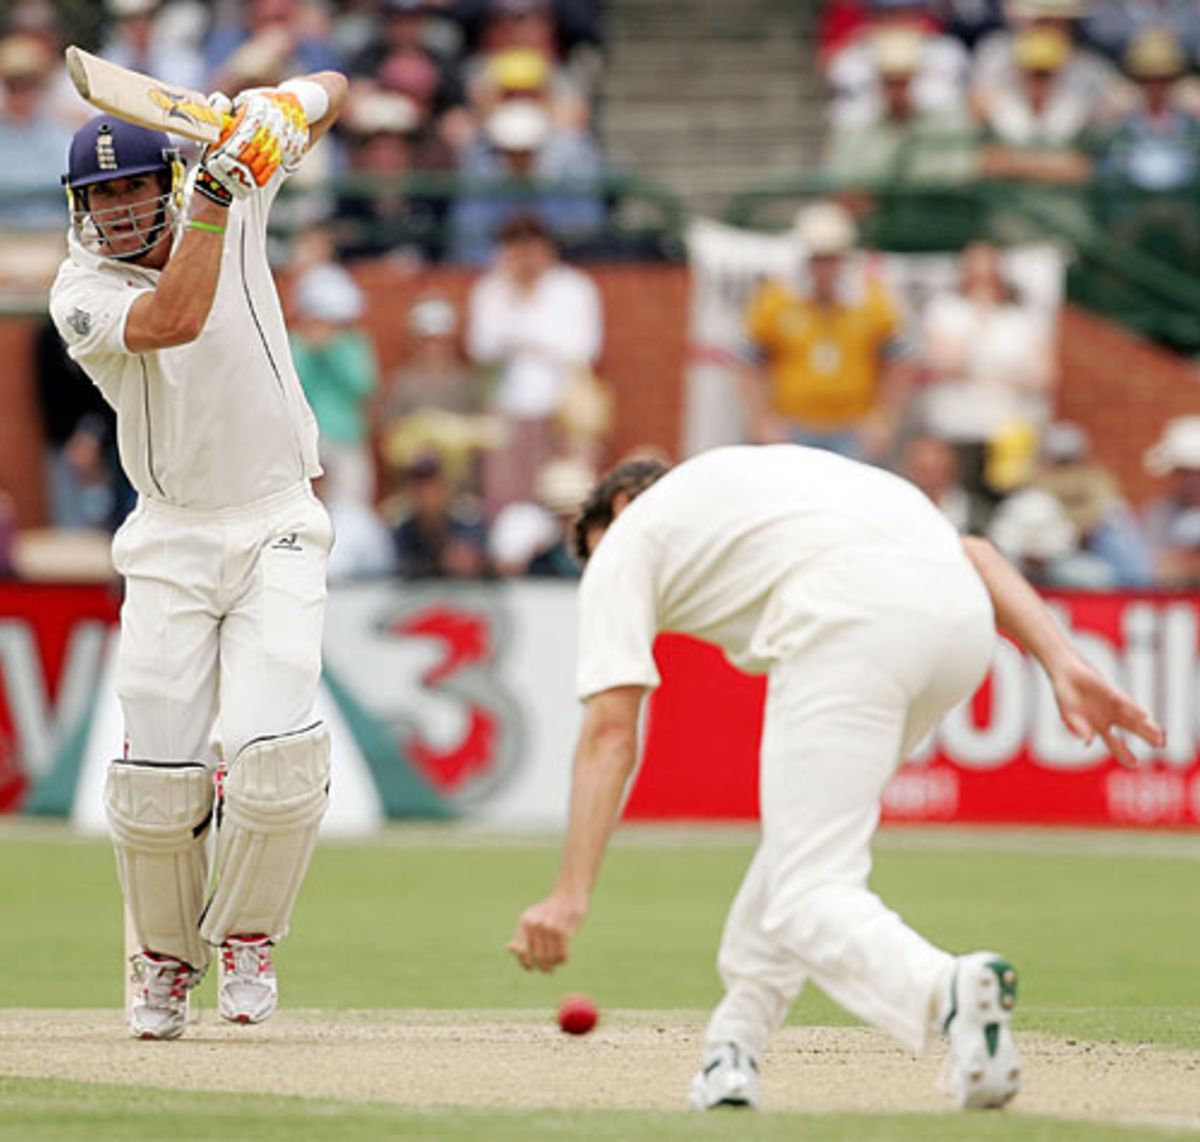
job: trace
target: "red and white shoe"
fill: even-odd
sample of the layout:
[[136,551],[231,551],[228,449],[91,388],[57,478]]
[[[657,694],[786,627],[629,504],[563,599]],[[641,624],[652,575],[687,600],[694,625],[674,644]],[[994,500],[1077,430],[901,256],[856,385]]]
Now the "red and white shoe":
[[220,976],[218,999],[219,1015],[228,1021],[243,1024],[258,1024],[269,1018],[276,1010],[278,999],[278,985],[272,955],[272,944],[269,938],[260,934],[230,935],[221,946],[219,958]]
[[203,973],[181,960],[147,951],[134,955],[131,962],[137,988],[129,1010],[129,1023],[132,1036],[144,1040],[166,1040],[178,1038],[185,1029],[188,1011],[188,992],[199,983]]

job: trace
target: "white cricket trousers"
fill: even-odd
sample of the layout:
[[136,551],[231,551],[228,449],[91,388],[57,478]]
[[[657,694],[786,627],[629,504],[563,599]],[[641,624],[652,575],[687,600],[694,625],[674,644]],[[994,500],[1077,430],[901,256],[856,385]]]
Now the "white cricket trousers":
[[911,929],[866,886],[871,867],[870,843],[879,822],[881,791],[893,771],[947,710],[972,694],[986,673],[995,640],[991,607],[984,586],[967,563],[892,559],[874,566],[848,563],[805,573],[781,589],[776,664],[769,674],[760,763],[761,843],[727,918],[717,963],[727,990],[705,1033],[707,1042],[734,1041],[759,1057],[809,978],[838,1004],[917,1052],[925,1048],[954,960]]
[[309,722],[320,674],[326,583],[325,570],[333,532],[327,513],[306,482],[248,506],[217,511],[195,511],[143,498],[113,540],[113,559],[127,586],[121,614],[116,686],[123,710],[128,756],[150,761],[211,760],[214,734],[228,760],[251,738],[293,730]]

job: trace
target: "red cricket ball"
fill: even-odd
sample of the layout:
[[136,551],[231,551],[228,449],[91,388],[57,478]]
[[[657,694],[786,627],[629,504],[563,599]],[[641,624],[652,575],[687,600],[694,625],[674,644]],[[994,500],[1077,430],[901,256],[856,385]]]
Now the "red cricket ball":
[[598,1021],[598,1008],[585,994],[571,994],[563,999],[558,1012],[558,1023],[563,1032],[574,1035],[582,1035],[591,1031]]

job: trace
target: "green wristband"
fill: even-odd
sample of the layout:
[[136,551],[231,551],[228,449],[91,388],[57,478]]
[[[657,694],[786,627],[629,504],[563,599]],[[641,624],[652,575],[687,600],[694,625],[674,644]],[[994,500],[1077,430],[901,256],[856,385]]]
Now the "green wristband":
[[187,221],[186,228],[219,235],[225,234],[225,226],[198,220],[192,219]]

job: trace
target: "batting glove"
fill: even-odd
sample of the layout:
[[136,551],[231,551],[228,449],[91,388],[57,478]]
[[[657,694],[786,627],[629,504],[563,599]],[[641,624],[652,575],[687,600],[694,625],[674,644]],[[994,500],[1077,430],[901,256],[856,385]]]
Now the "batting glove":
[[[219,140],[205,151],[197,178],[197,189],[219,201],[226,195],[226,202],[245,197],[268,183],[284,160],[283,135],[291,129],[278,100],[257,94],[233,101],[233,114]],[[219,191],[212,194],[214,182]]]
[[244,102],[254,97],[263,97],[275,104],[282,117],[282,121],[272,126],[278,132],[281,150],[283,154],[282,167],[289,172],[295,170],[306,152],[309,141],[309,123],[300,99],[292,92],[270,87],[247,88],[236,95],[229,105],[231,109],[237,109]]

